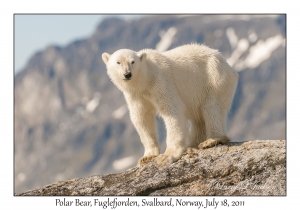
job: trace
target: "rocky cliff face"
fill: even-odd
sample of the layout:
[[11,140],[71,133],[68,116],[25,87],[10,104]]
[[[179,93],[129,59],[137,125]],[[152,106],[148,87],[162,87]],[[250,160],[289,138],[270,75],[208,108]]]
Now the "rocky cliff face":
[[[125,101],[121,93],[108,78],[101,56],[103,52],[111,53],[120,48],[129,48],[135,50],[146,48],[152,48],[162,51],[184,44],[194,42],[203,43],[219,50],[233,67],[239,71],[239,83],[230,113],[228,123],[228,135],[235,141],[248,141],[254,139],[285,139],[285,128],[286,111],[285,100],[286,96],[285,43],[285,15],[273,16],[251,15],[205,15],[185,16],[164,15],[146,17],[129,21],[113,18],[106,19],[100,23],[93,34],[86,39],[76,41],[65,47],[49,46],[32,57],[22,72],[15,76],[15,107],[14,111],[15,151],[15,189],[16,193],[39,187],[48,183],[73,178],[75,173],[77,177],[85,177],[94,174],[102,174],[119,172],[135,166],[137,159],[143,155],[143,147],[129,117]],[[158,119],[159,142],[163,153],[165,146],[165,130],[162,121]]]
[[133,196],[143,195],[156,196],[187,196],[208,195],[212,196],[219,195],[286,195],[286,149],[285,140],[258,140],[242,143],[232,143],[204,150],[199,150],[194,153],[185,154],[179,161],[159,169],[153,162],[139,167],[135,167],[121,173],[104,175],[97,175],[85,178],[73,179],[67,181],[63,181],[48,185],[44,187],[18,194],[20,196],[52,196],[56,195],[63,196],[73,195],[90,196],[118,196],[122,195]]

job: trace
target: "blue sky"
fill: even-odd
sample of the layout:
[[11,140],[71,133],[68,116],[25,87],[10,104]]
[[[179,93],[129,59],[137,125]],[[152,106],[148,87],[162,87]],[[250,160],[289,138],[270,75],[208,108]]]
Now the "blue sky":
[[124,19],[140,17],[142,15],[14,15],[15,39],[15,74],[24,68],[27,62],[37,51],[42,50],[48,46],[54,44],[54,45],[65,46],[75,40],[85,38],[91,35],[102,20],[110,16],[117,16]]

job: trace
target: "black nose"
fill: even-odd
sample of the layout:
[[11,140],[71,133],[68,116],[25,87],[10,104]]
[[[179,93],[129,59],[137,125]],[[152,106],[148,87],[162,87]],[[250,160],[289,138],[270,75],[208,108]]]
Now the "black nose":
[[124,76],[126,79],[130,79],[132,75],[131,72],[127,72],[129,73],[125,73]]

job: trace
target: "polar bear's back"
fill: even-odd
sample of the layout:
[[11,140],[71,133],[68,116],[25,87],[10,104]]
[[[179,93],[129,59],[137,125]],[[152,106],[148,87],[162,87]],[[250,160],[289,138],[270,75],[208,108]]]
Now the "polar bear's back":
[[207,46],[194,43],[195,44],[189,44],[180,46],[171,50],[164,52],[163,54],[172,59],[174,59],[176,60],[180,58],[192,58],[192,59],[196,57],[198,59],[207,59],[208,57],[212,57],[220,55],[219,51],[208,47]]
[[218,50],[213,49],[206,46],[194,43],[195,44],[190,44],[184,45],[162,53],[165,56],[171,60],[171,64],[175,65],[171,68],[176,71],[192,71],[194,76],[200,75],[207,74],[213,77],[218,77],[218,75],[231,74],[236,74],[232,67],[229,66],[225,59]]
[[162,53],[166,57],[170,60],[172,65],[171,70],[174,77],[182,80],[184,75],[189,76],[188,80],[203,80],[202,83],[209,83],[217,86],[222,84],[224,80],[228,79],[228,77],[237,77],[237,74],[233,68],[229,66],[225,59],[218,50],[212,49],[204,45],[196,44],[187,44]]
[[[218,50],[212,49],[204,45],[194,44],[187,44],[162,53],[166,57],[171,60],[172,67],[169,70],[172,75],[173,81],[176,85],[183,98],[187,100],[203,99],[213,92],[213,95],[222,97],[227,94],[226,92],[230,93],[234,92],[238,77],[237,72],[233,68],[229,66],[225,59]],[[186,93],[190,93],[188,97],[186,97]]]

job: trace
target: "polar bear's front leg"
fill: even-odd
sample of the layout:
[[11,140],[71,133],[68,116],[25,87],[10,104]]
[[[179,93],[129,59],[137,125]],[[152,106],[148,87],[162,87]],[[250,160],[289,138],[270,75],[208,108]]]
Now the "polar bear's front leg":
[[146,100],[141,98],[137,99],[127,97],[126,99],[128,104],[131,119],[140,137],[142,143],[143,143],[145,151],[144,152],[144,156],[138,160],[138,165],[141,165],[151,161],[157,156],[159,155],[159,148],[157,140],[156,129],[156,123],[154,107]]
[[157,164],[161,166],[167,165],[172,163],[178,160],[182,155],[185,151],[187,146],[188,131],[187,120],[183,113],[184,112],[177,111],[175,112],[171,112],[166,114],[162,116],[166,125],[167,135],[167,141],[166,139],[167,147],[165,153],[160,155],[155,159]]

